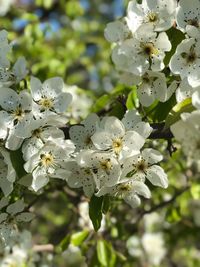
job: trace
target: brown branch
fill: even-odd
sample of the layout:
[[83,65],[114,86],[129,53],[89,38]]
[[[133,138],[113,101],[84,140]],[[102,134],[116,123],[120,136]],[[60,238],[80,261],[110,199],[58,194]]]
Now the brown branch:
[[173,203],[175,200],[185,192],[188,190],[189,190],[190,186],[187,186],[182,189],[176,192],[172,198],[166,201],[164,201],[158,204],[159,205],[154,205],[151,209],[147,210],[143,210],[139,215],[136,221],[137,224],[141,219],[142,219],[145,214],[149,214],[155,211],[157,211],[157,210],[166,206]]
[[47,244],[43,245],[34,245],[33,247],[33,251],[38,252],[54,252],[54,245],[50,244]]
[[[171,128],[165,128],[165,123],[153,123],[149,125],[153,128],[153,130],[148,139],[167,139],[165,140],[172,139],[174,137],[170,129]],[[59,128],[64,132],[65,136],[66,140],[67,139],[71,138],[69,136],[69,130],[72,125],[68,125],[64,127]]]
[[154,123],[150,124],[153,129],[152,133],[150,134],[149,139],[172,139],[174,137],[170,129],[171,128],[165,128],[165,123]]

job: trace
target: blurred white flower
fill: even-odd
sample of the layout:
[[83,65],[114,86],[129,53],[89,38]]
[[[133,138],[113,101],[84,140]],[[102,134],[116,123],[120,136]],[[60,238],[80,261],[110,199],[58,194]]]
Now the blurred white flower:
[[90,108],[94,102],[88,91],[84,90],[81,89],[74,85],[75,86],[64,85],[63,92],[67,92],[71,94],[72,96],[72,102],[69,104],[68,111],[66,114],[70,117],[75,120],[75,122],[80,121],[80,119],[85,118],[90,112]]
[[6,14],[9,10],[11,5],[14,4],[15,0],[0,0],[0,16],[2,16],[6,15]]
[[163,238],[162,233],[156,232],[158,233],[145,233],[142,237],[141,242],[145,252],[147,256],[148,261],[150,264],[159,265],[166,254],[166,252],[165,243]]

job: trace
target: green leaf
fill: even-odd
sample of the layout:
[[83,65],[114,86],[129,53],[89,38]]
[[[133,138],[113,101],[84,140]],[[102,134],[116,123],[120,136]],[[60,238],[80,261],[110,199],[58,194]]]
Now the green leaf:
[[80,246],[85,240],[88,236],[89,235],[89,231],[87,230],[83,230],[83,231],[72,234],[71,239],[70,243],[71,242],[74,246]]
[[168,65],[170,60],[172,56],[175,52],[178,45],[178,43],[179,45],[184,38],[185,40],[185,35],[179,30],[174,27],[171,28],[167,31],[166,32],[170,41],[172,45],[172,49],[168,52],[166,54],[164,61],[165,65]]
[[192,105],[191,98],[187,98],[180,103],[176,104],[169,113],[167,117],[165,122],[165,126],[168,127],[170,126],[179,120],[180,120],[180,115],[184,112],[190,112],[194,110],[195,110],[194,106]]
[[119,260],[120,261],[125,262],[127,259],[123,254],[118,251],[116,251],[116,255]]
[[137,94],[137,90],[135,85],[134,87],[130,93],[129,92],[128,97],[126,102],[126,106],[128,110],[135,109],[137,107],[138,107],[139,104]]
[[193,184],[190,189],[191,194],[194,200],[195,199],[197,200],[200,199],[200,185],[198,184]]
[[125,111],[124,107],[120,102],[116,102],[112,104],[112,109],[110,113],[109,111],[109,116],[114,116],[121,120],[123,118]]
[[108,265],[107,253],[106,248],[105,242],[102,240],[98,240],[97,243],[97,256],[99,261],[103,266],[107,267]]
[[91,112],[95,112],[95,113],[106,107],[106,106],[109,102],[110,100],[110,96],[107,94],[105,94],[99,98],[93,106]]
[[67,249],[70,243],[71,235],[66,235],[62,240],[59,245],[58,247],[59,249],[57,250],[60,250],[60,248],[62,252],[63,251]]
[[23,158],[22,154],[21,149],[19,149],[15,151],[10,151],[10,155],[12,164],[17,174],[18,178],[22,178],[23,176],[27,175],[26,171],[24,170],[23,166],[25,162],[23,159]]
[[94,230],[97,232],[100,227],[101,227],[102,215],[103,198],[103,196],[101,197],[97,197],[94,195],[93,195],[89,203],[89,215],[91,220],[93,224]]
[[179,207],[173,208],[175,207],[170,207],[167,212],[166,217],[166,218],[169,223],[173,223],[177,222],[181,220],[180,212],[180,208]]
[[105,214],[109,211],[110,207],[110,202],[111,202],[110,200],[110,196],[106,195],[103,197],[103,201],[102,212]]
[[156,107],[154,111],[152,113],[152,118],[154,122],[160,122],[165,120],[168,115],[170,111],[174,106],[176,104],[176,100],[174,94],[169,100],[164,103],[159,102]]
[[111,244],[106,241],[106,240],[101,239],[97,241],[97,256],[99,261],[102,266],[109,267],[114,267],[116,262],[116,257],[117,259],[116,253]]

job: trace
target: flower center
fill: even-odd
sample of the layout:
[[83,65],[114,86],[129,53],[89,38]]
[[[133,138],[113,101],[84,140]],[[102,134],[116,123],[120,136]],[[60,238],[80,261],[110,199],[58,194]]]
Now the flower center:
[[121,138],[116,138],[118,139],[114,139],[112,143],[112,147],[114,151],[117,155],[121,152],[123,146],[123,142]]
[[83,168],[84,173],[87,175],[91,175],[91,170],[88,168]]
[[43,129],[39,128],[32,131],[32,136],[37,137],[35,138],[40,138],[41,136],[42,130]]
[[154,22],[158,20],[158,18],[157,14],[153,12],[149,12],[147,15],[147,21],[150,22]]
[[20,120],[22,120],[25,114],[25,113],[20,106],[19,107],[18,106],[14,112],[13,111],[14,118],[14,122],[15,126]]
[[145,73],[142,78],[142,80],[143,82],[148,84],[149,82],[150,84],[151,80],[148,74],[149,73]]
[[122,184],[121,184],[117,186],[117,189],[122,193],[126,192],[131,191],[132,187],[130,184],[126,183]]
[[45,109],[49,109],[53,107],[53,99],[49,99],[49,98],[44,97],[40,99],[39,104],[40,105]]
[[193,26],[194,26],[198,28],[200,27],[200,24],[197,18],[193,18],[195,19],[191,19],[187,20],[187,24]]
[[142,160],[138,162],[136,166],[137,171],[142,172],[146,172],[144,171],[148,168],[148,164],[143,160]]
[[190,64],[194,62],[197,58],[197,56],[194,50],[194,46],[193,48],[192,46],[189,52],[190,53],[186,53],[184,52],[180,55],[186,60],[187,64]]
[[154,43],[149,43],[151,42],[143,44],[143,46],[142,46],[144,54],[148,55],[150,57],[154,55],[158,55],[158,53],[159,53],[157,48],[152,44]]
[[40,156],[41,160],[40,159],[41,164],[45,167],[47,167],[51,166],[54,162],[54,158],[52,154],[50,153],[46,153],[48,154],[43,154]]
[[86,145],[90,145],[92,143],[91,136],[88,135],[85,139],[84,142]]
[[100,164],[101,168],[106,171],[106,172],[111,170],[112,168],[112,164],[110,159],[107,159],[100,162]]
[[200,150],[200,141],[199,139],[196,143],[196,149],[199,150]]

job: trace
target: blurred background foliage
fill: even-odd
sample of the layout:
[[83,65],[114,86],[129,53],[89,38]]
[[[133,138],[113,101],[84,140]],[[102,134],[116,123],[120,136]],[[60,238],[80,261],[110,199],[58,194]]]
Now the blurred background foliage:
[[110,45],[104,38],[103,32],[106,24],[115,18],[123,15],[125,3],[121,0],[109,1],[95,0],[91,1],[85,0],[78,1],[78,0],[59,1],[53,0],[38,0],[34,1],[28,0],[16,1],[12,4],[8,13],[0,19],[1,28],[8,29],[10,40],[14,40],[14,48],[16,57],[22,54],[27,58],[32,74],[43,80],[52,76],[62,76],[67,84],[75,84],[82,88],[92,90],[99,95],[105,91],[109,91],[113,88],[115,75],[110,59]]
[[[176,267],[200,267],[200,249],[199,245],[200,233],[200,187],[195,170],[190,170],[185,166],[182,154],[178,150],[170,158],[167,148],[167,141],[150,141],[152,147],[159,148],[165,158],[164,166],[169,176],[169,186],[167,190],[151,188],[153,196],[151,200],[147,201],[137,210],[133,210],[123,202],[112,201],[108,210],[103,210],[104,216],[101,230],[97,233],[93,231],[88,215],[88,201],[80,191],[75,192],[66,187],[66,184],[56,181],[47,186],[43,194],[36,196],[30,192],[23,195],[30,205],[32,211],[36,213],[36,219],[28,226],[33,234],[35,244],[44,244],[51,243],[54,247],[53,251],[47,251],[50,266],[71,267],[69,266],[110,267],[120,266],[127,267],[153,267],[157,266]],[[6,12],[2,5],[11,1],[0,1],[0,28],[9,31],[9,38],[13,45],[12,59],[14,63],[18,56],[23,56],[27,59],[29,75],[33,75],[43,80],[55,76],[61,76],[67,85],[77,85],[80,89],[80,95],[89,94],[94,102],[92,111],[99,112],[111,103],[112,108],[110,113],[121,117],[124,111],[123,102],[124,93],[128,98],[124,100],[127,107],[132,109],[137,103],[135,89],[117,85],[117,74],[112,64],[110,57],[111,52],[110,45],[104,38],[104,29],[107,23],[124,15],[128,1],[118,0],[35,0],[14,0]],[[157,262],[150,259],[148,252],[143,243],[138,245],[136,241],[126,242],[131,236],[141,241],[148,232],[155,233],[162,233],[162,242],[149,241],[154,259],[161,257],[162,261]],[[163,121],[162,114],[159,110],[148,118]],[[162,108],[170,110],[172,105],[170,101]],[[157,218],[152,224],[150,215],[156,213]],[[149,221],[143,219],[149,214]],[[149,114],[154,110],[151,106]]]

